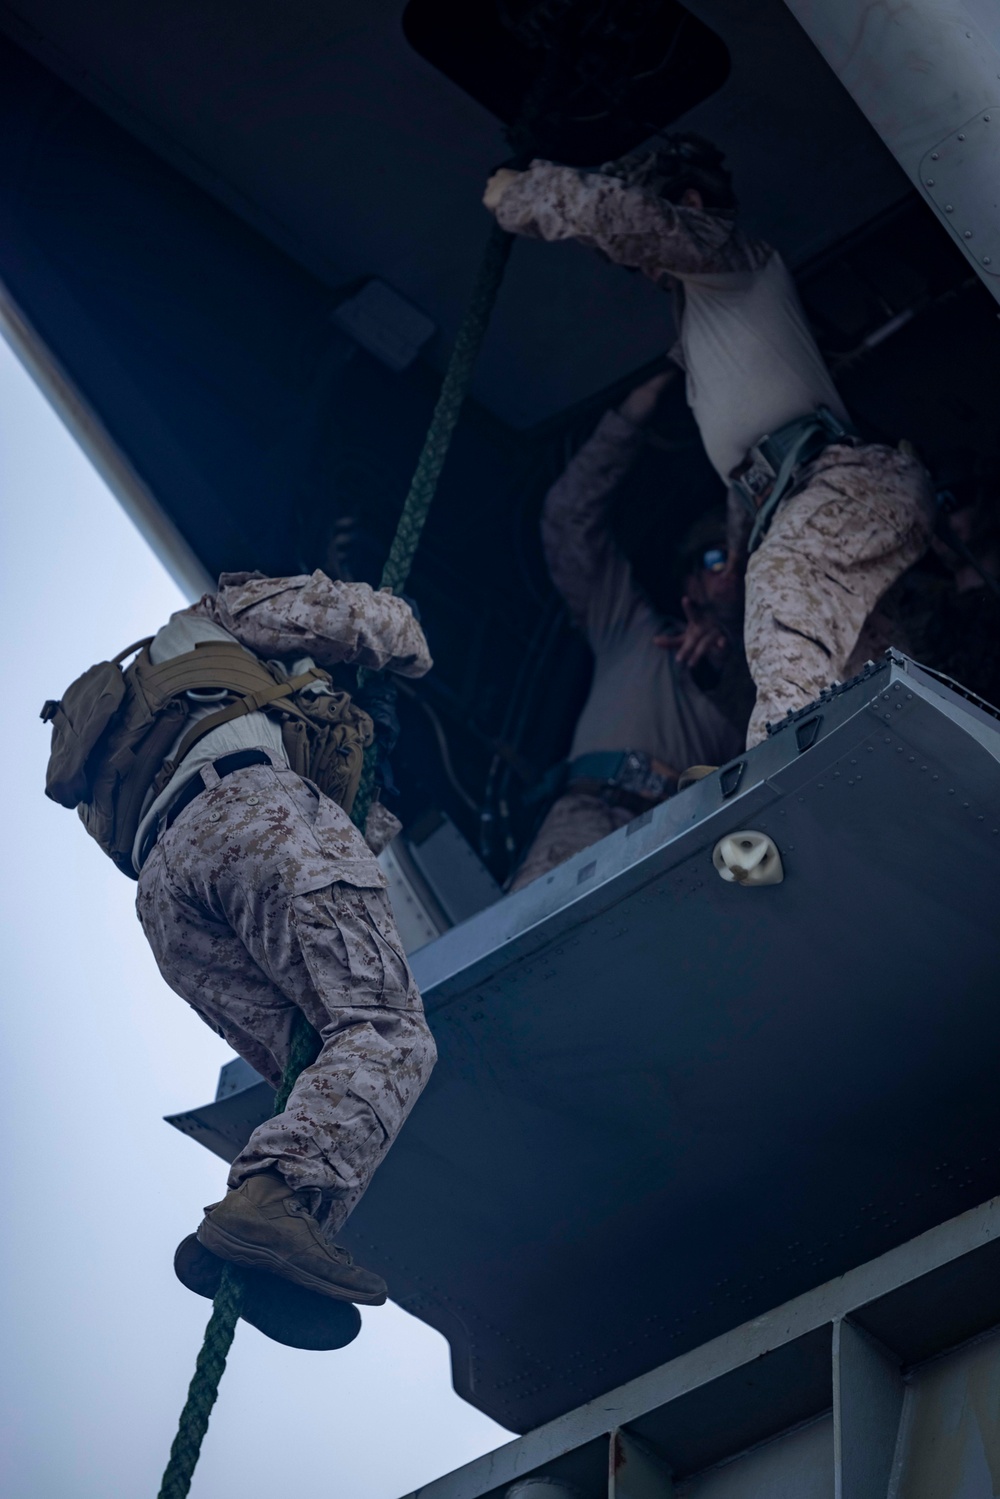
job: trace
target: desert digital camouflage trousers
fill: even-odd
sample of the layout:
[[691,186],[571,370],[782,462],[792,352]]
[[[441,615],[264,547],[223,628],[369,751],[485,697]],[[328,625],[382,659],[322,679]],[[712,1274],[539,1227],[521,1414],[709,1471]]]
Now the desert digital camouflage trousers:
[[274,1169],[296,1190],[312,1189],[311,1208],[332,1238],[355,1206],[427,1081],[437,1053],[401,946],[379,866],[343,810],[287,768],[271,764],[248,767],[220,780],[211,766],[201,772],[209,787],[186,807],[154,847],[139,876],[137,911],[163,977],[236,1051],[276,1086],[286,1061],[295,1012],[300,1010],[320,1034],[323,1050],[295,1083],[285,1112],[258,1127],[232,1167],[228,1183],[234,1188],[251,1173]]
[[521,889],[570,858],[628,823],[636,814],[626,809],[609,805],[597,795],[580,791],[569,791],[557,799],[548,812],[510,887],[511,892]]
[[852,446],[832,445],[820,456],[805,487],[780,505],[761,546],[749,559],[746,577],[744,634],[747,660],[758,694],[746,737],[748,748],[765,737],[767,724],[807,704],[835,680],[841,680],[868,614],[895,580],[924,553],[932,527],[933,498],[928,474],[914,455],[879,445]]

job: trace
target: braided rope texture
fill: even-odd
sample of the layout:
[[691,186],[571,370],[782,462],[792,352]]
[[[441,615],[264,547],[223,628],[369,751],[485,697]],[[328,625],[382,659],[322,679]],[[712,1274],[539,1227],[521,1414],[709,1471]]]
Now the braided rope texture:
[[288,1056],[280,1085],[276,1093],[272,1116],[284,1113],[292,1089],[301,1072],[315,1061],[320,1051],[321,1043],[319,1035],[301,1012],[296,1010],[294,1018]]
[[[398,593],[405,587],[447,455],[453,433],[470,386],[474,368],[502,282],[514,237],[494,221],[483,253],[470,301],[463,316],[427,433],[401,513],[390,551],[383,569],[380,586]],[[355,824],[363,833],[375,790],[376,748],[374,744],[366,750],[362,772],[351,814]],[[364,670],[359,671],[359,685],[363,685]]]
[[352,820],[357,828],[364,834],[369,810],[372,804],[376,787],[377,747],[373,744],[364,751],[361,773],[351,813]]
[[221,1286],[214,1299],[213,1310],[204,1337],[159,1492],[158,1499],[186,1499],[224,1371],[243,1301],[243,1281],[237,1269],[228,1263],[223,1272]]
[[494,222],[484,250],[471,298],[461,323],[430,424],[401,513],[392,545],[382,575],[381,586],[397,593],[405,586],[421,534],[433,499],[455,427],[470,385],[475,363],[486,332],[511,250],[513,236]]
[[[403,506],[380,586],[398,593],[405,586],[436,489],[509,258],[513,236],[494,223],[482,258],[472,296],[459,329],[425,441]],[[243,1283],[237,1268],[227,1263],[207,1328],[157,1499],[186,1499],[233,1338],[243,1300]],[[301,1013],[297,1013],[290,1043],[289,1056],[275,1100],[274,1115],[283,1112],[299,1073],[316,1059],[321,1045],[319,1036]],[[376,761],[373,744],[366,752],[352,812],[354,824],[363,832],[375,789]]]
[[[160,1489],[158,1499],[186,1499],[215,1402],[242,1307],[244,1286],[240,1271],[235,1265],[226,1264],[207,1327]],[[319,1035],[299,1010],[294,1018],[288,1058],[272,1111],[274,1115],[284,1112],[290,1093],[300,1073],[316,1059],[321,1045]]]

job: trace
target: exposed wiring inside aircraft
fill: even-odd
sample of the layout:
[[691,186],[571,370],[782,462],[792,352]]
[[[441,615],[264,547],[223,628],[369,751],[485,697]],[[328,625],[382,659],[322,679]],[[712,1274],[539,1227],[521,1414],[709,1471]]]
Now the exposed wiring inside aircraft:
[[443,770],[453,790],[468,809],[478,816],[480,811],[480,804],[464,787],[455,772],[444,727],[438,714],[414,689],[401,680],[397,680],[397,687],[401,695],[415,702],[426,716],[431,726],[438,748]]
[[935,296],[930,296],[889,316],[886,321],[871,331],[853,348],[841,353],[829,353],[826,357],[832,373],[839,376],[854,368],[883,343],[926,313],[946,305],[967,294],[980,284],[977,276],[973,275],[954,286]]
[[[546,612],[541,616],[529,649],[524,658],[511,697],[500,738],[502,743],[518,752],[535,700],[537,685],[548,669],[553,648],[565,624],[565,608],[554,593]],[[490,767],[480,819],[480,853],[487,861],[496,851],[499,837],[509,866],[516,855],[518,846],[512,831],[510,811],[511,775],[517,772],[511,757],[497,752]]]

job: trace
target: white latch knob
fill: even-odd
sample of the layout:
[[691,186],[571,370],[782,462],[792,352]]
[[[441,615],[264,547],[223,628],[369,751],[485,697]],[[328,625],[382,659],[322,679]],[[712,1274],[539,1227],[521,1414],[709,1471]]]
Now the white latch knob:
[[748,886],[760,886],[780,883],[785,878],[780,854],[772,839],[761,831],[743,830],[726,835],[718,842],[713,852],[713,864],[724,880]]

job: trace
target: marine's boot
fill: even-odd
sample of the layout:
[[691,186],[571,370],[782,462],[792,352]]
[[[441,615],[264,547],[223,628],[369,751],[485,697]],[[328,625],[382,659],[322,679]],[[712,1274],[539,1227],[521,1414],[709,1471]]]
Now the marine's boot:
[[297,1193],[275,1172],[261,1172],[250,1176],[220,1202],[206,1209],[206,1215],[196,1234],[200,1243],[218,1257],[244,1266],[265,1270],[325,1296],[368,1305],[385,1303],[388,1289],[381,1277],[355,1264],[347,1251],[326,1241],[318,1224]]
[[[241,1281],[240,1316],[271,1339],[292,1347],[319,1351],[339,1349],[350,1343],[361,1331],[361,1316],[357,1306],[307,1289],[283,1277],[247,1267],[233,1267]],[[220,1288],[226,1263],[204,1247],[193,1232],[179,1245],[174,1258],[175,1274],[186,1288],[210,1300],[214,1299]]]

